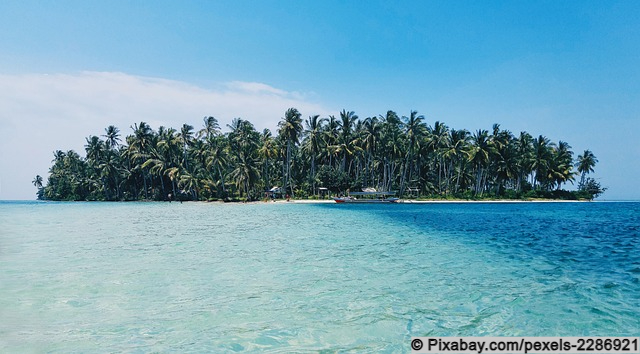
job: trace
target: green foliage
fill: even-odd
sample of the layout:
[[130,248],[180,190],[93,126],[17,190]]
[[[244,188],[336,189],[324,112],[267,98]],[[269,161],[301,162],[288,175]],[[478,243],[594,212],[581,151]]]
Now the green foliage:
[[317,178],[320,182],[320,186],[328,188],[331,191],[335,193],[349,189],[349,183],[347,173],[337,168],[327,165],[323,165],[318,172]]
[[579,186],[578,195],[582,198],[586,199],[591,200],[598,197],[604,193],[607,189],[606,187],[602,187],[601,184],[592,178],[586,178],[586,180]]
[[[223,134],[215,117],[204,117],[201,130],[184,123],[179,129],[160,127],[154,131],[145,121],[132,125],[130,134],[122,139],[119,128],[112,126],[106,127],[104,135],[86,137],[85,158],[73,151],[55,151],[46,186],[39,175],[32,182],[38,190],[38,198],[56,200],[260,200],[271,187],[280,187],[282,192],[299,198],[314,197],[320,187],[325,187],[335,194],[371,187],[386,191],[395,191],[401,196],[414,198],[483,200],[488,199],[593,199],[607,190],[586,175],[593,172],[597,159],[588,149],[574,163],[571,148],[566,142],[553,143],[543,135],[535,137],[525,131],[515,135],[496,124],[489,130],[452,129],[441,121],[430,125],[415,110],[402,118],[392,111],[380,116],[361,119],[352,111],[343,110],[338,117],[311,116],[303,122],[301,114],[294,108],[289,108],[279,123],[276,137],[267,129],[259,133],[248,120],[236,118],[228,125],[229,131]],[[580,173],[579,191],[569,192],[562,189],[567,183],[572,183]]]

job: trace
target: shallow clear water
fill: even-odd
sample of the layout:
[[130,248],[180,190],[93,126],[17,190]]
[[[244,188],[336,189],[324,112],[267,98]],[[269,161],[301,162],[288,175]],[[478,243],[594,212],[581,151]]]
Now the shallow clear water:
[[281,203],[250,204],[162,203],[74,203],[0,202],[0,352],[132,352],[224,352],[247,351],[289,352],[321,351],[408,352],[410,336],[627,336],[640,334],[640,203],[572,203],[356,205]]

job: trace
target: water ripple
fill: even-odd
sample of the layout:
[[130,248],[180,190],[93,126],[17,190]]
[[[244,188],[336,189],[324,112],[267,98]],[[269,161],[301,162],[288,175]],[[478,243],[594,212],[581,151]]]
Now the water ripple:
[[380,206],[300,205],[280,203],[233,205],[197,203],[0,203],[0,223],[4,226],[0,239],[0,284],[0,352],[168,352],[336,352],[407,352],[410,336],[490,335],[494,336],[639,335],[640,319],[640,203],[394,205]]

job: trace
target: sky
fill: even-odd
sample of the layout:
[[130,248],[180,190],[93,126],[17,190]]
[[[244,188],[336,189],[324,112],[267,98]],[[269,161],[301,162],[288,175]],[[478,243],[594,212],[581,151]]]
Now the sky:
[[495,122],[517,135],[522,131],[569,143],[576,156],[589,148],[599,160],[592,176],[608,189],[601,200],[640,200],[640,142],[640,1],[298,1],[119,1],[53,1],[7,0],[0,4],[0,200],[35,200],[36,188],[30,183],[36,175],[47,176],[54,150],[75,150],[83,156],[86,136],[104,134],[105,127],[116,124],[124,135],[130,134],[132,124],[147,121],[155,130],[161,125],[178,128],[186,122],[200,129],[204,116],[215,116],[223,127],[237,116],[250,121],[259,129],[274,130],[288,107],[296,107],[305,117],[316,114],[327,116],[345,109],[363,118],[380,115],[391,109],[404,116],[416,109],[431,126],[436,120],[456,129],[490,129]]

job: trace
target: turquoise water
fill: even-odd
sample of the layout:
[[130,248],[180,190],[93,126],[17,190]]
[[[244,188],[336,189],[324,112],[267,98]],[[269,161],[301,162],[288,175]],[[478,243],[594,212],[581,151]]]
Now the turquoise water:
[[258,204],[156,203],[76,203],[0,202],[0,352],[88,353],[93,352],[310,352],[315,351],[408,352],[410,336],[640,336],[640,203],[570,203],[358,205],[275,203]]

